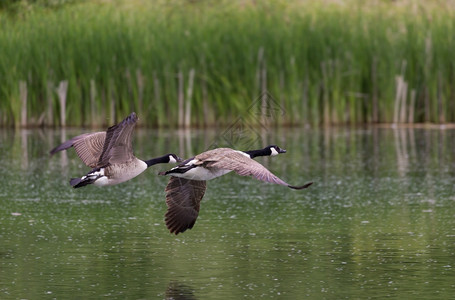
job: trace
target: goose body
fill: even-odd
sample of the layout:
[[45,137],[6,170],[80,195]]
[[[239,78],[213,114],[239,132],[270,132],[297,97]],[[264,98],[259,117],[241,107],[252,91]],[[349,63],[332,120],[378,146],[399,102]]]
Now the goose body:
[[293,189],[305,189],[313,183],[311,182],[301,186],[292,186],[279,178],[262,165],[252,159],[258,156],[272,156],[287,152],[274,144],[263,149],[247,151],[244,152],[227,148],[219,148],[207,151],[185,161],[176,167],[168,171],[159,173],[161,175],[170,175],[171,177],[165,190],[166,194],[166,202],[168,210],[165,216],[166,224],[171,233],[177,234],[193,227],[197,218],[201,201],[204,195],[206,188],[206,181],[216,178],[233,171],[242,176],[251,176],[258,180],[286,186]]
[[203,166],[203,161],[196,159],[192,159],[186,164],[169,171],[166,175],[172,174],[172,176],[182,178],[194,180],[201,180],[205,181],[213,179],[224,175],[232,171],[227,169],[217,168],[208,168]]
[[[74,187],[80,187],[89,184],[93,184],[96,186],[107,186],[119,184],[129,180],[137,176],[143,172],[148,168],[147,164],[143,161],[139,159],[135,158],[134,160],[121,164],[115,164],[109,165],[105,167],[99,168],[94,169],[85,175],[80,178],[71,178],[70,184]],[[166,156],[163,158],[167,158]]]
[[238,167],[246,169],[255,170],[267,173],[270,173],[266,168],[251,159],[258,156],[274,156],[287,151],[274,145],[271,145],[263,149],[247,151],[240,151],[227,148],[219,148],[207,151],[185,161],[178,166],[160,175],[170,175],[177,177],[194,180],[210,180],[224,175],[233,171],[232,164],[237,161]]
[[105,132],[86,133],[75,137],[61,144],[50,151],[51,155],[56,153],[73,147],[80,158],[86,165],[92,168],[90,172],[79,178],[72,178],[69,183],[75,188],[81,187],[89,184],[93,184],[97,186],[106,186],[118,184],[129,180],[137,176],[146,170],[150,166],[161,163],[175,163],[182,160],[176,155],[171,153],[163,156],[144,161],[134,156],[132,146],[132,134],[137,121],[137,115],[133,112],[121,122],[111,127]]

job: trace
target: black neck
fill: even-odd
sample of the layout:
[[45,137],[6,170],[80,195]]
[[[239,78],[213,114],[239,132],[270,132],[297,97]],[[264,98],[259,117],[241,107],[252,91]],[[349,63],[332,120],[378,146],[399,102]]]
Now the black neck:
[[271,154],[271,152],[269,148],[266,148],[257,150],[243,151],[248,154],[251,158],[254,158],[260,156],[270,156]]
[[163,156],[144,161],[147,165],[147,167],[154,166],[152,165],[163,163],[169,163],[169,155],[165,155]]

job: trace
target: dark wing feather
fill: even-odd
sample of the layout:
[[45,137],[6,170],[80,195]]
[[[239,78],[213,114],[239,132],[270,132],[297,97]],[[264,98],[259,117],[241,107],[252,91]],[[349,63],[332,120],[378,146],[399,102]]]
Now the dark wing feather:
[[165,215],[165,219],[166,225],[170,232],[176,234],[180,233],[192,228],[194,225],[198,216],[201,201],[204,195],[206,188],[206,181],[198,181],[175,177],[172,176],[169,181],[165,189],[166,195],[166,202],[168,209]]
[[50,153],[54,154],[59,151],[66,150],[71,147],[74,147],[77,154],[84,163],[89,167],[94,168],[97,164],[101,155],[103,148],[106,132],[97,132],[95,133],[88,133],[77,136],[65,142],[51,150]]
[[105,166],[109,164],[122,163],[132,160],[134,158],[132,146],[132,134],[138,118],[134,112],[126,118],[121,122],[116,125],[110,127],[107,131],[102,153],[98,162],[97,167]]
[[239,152],[234,150],[230,151],[224,151],[222,158],[216,160],[208,159],[205,165],[208,168],[219,168],[226,169],[234,171],[239,175],[244,176],[251,176],[261,181],[277,184],[289,187],[293,189],[303,189],[307,187],[313,183],[308,183],[302,186],[292,186],[287,183],[272,173],[266,168],[262,165],[254,160]]

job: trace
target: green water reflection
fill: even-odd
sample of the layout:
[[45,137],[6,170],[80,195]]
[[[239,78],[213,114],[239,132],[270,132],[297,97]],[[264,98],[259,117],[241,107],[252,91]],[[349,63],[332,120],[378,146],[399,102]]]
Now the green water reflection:
[[[74,190],[67,184],[70,177],[84,174],[87,170],[72,151],[50,158],[46,153],[63,139],[79,134],[83,130],[57,131],[0,131],[0,281],[0,299],[102,298],[159,299],[166,298],[197,299],[281,298],[286,299],[394,298],[447,299],[455,296],[455,130],[391,129],[370,129],[306,130],[300,129],[280,130],[264,133],[254,146],[276,143],[289,151],[283,156],[257,159],[292,185],[313,180],[315,185],[304,191],[295,191],[230,174],[210,182],[202,204],[200,216],[194,228],[178,236],[169,234],[162,220],[165,212],[164,190],[166,179],[155,175],[170,166],[156,166],[128,183],[106,188],[89,187]],[[217,139],[217,131],[193,131],[189,132],[138,130],[133,141],[137,157],[149,158],[170,152],[186,157],[205,150]]]

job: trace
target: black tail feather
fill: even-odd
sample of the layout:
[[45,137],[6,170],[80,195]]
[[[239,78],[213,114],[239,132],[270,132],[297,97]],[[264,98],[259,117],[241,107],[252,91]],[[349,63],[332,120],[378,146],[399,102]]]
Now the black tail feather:
[[288,185],[288,187],[294,189],[298,190],[308,188],[311,184],[312,186],[313,182],[308,182],[310,183],[307,183],[301,186],[294,186]]
[[94,183],[97,178],[94,179],[89,177],[87,177],[83,179],[79,178],[72,178],[70,181],[70,185],[74,187],[72,188],[78,188]]
[[176,173],[178,174],[182,174],[194,168],[198,167],[198,165],[188,165],[190,166],[184,165],[180,165],[176,167],[171,169],[171,170],[159,172],[158,175],[163,175],[161,176],[167,175],[171,175]]
[[70,185],[74,187],[81,182],[81,179],[79,178],[71,178],[70,183]]

